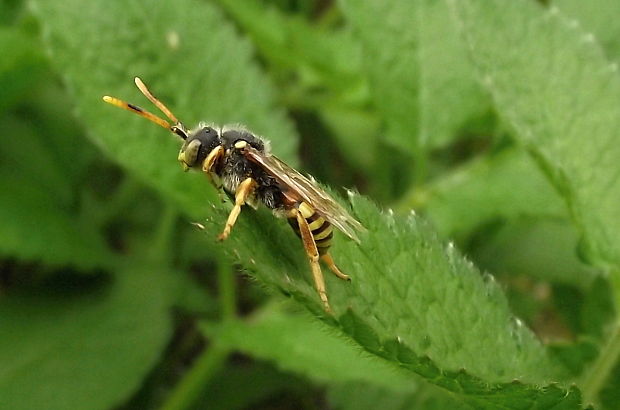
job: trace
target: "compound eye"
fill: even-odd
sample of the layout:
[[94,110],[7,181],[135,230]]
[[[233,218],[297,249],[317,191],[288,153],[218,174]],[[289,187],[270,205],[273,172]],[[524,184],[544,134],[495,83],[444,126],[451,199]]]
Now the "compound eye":
[[194,139],[189,143],[185,149],[183,161],[190,167],[196,165],[196,163],[201,145],[201,141]]

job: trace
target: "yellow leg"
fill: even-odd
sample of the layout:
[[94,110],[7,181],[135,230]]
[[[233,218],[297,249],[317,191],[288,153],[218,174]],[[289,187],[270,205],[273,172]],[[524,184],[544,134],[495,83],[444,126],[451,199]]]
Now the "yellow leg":
[[213,166],[218,159],[222,156],[224,152],[224,148],[220,145],[221,146],[218,146],[209,153],[203,162],[202,169],[205,172],[210,173]]
[[326,312],[331,313],[331,309],[328,301],[324,279],[319,263],[319,253],[307,221],[299,210],[296,211],[296,216],[304,248],[309,260],[316,289],[323,304]]
[[326,264],[332,273],[341,279],[349,281],[351,280],[350,276],[347,275],[342,272],[336,265],[333,259],[329,253],[327,253],[321,256],[321,260]]
[[[211,151],[207,156],[203,162],[202,166],[202,170],[206,173],[210,183],[217,189],[219,190],[221,187],[216,184],[213,176],[212,169],[214,164],[223,156],[224,150],[221,145]],[[219,191],[220,199],[222,199],[221,193]]]
[[241,210],[241,206],[244,205],[247,199],[253,192],[257,184],[252,178],[247,178],[239,185],[236,191],[235,196],[235,204],[232,210],[229,215],[224,229],[222,233],[218,236],[218,240],[222,241],[226,239],[229,235],[231,230],[235,223],[239,215]]

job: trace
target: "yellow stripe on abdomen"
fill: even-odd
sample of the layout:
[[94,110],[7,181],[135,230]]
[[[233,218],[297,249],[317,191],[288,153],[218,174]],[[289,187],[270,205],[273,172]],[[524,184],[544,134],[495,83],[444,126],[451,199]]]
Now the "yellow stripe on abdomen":
[[321,226],[323,226],[326,221],[325,221],[323,217],[319,216],[317,218],[311,222],[307,219],[307,220],[309,224],[309,229],[312,231],[318,230]]
[[[309,226],[319,252],[321,255],[325,254],[331,245],[331,240],[333,236],[333,228],[329,222],[327,221],[314,210],[312,206],[305,202],[301,202],[298,207],[299,211],[306,220]],[[299,227],[295,216],[288,219],[289,223],[299,237],[300,236]]]

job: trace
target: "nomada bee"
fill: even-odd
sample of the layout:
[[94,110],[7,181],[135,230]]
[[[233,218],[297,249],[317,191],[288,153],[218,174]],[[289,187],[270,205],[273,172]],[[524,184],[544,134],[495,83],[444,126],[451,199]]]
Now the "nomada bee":
[[363,231],[363,226],[313,180],[309,179],[270,153],[268,142],[242,127],[217,127],[201,124],[189,131],[165,105],[154,96],[137,76],[134,83],[139,89],[173,124],[134,105],[110,96],[104,96],[103,101],[137,114],[172,132],[184,140],[178,158],[184,170],[194,169],[203,170],[217,189],[223,189],[234,201],[234,206],[218,239],[223,240],[229,236],[244,204],[256,208],[260,202],[273,211],[276,216],[286,218],[293,229],[301,239],[310,264],[315,286],[326,311],[331,312],[319,260],[323,261],[336,276],[345,280],[351,280],[336,265],[329,252],[335,227],[349,237],[359,243],[356,231]]

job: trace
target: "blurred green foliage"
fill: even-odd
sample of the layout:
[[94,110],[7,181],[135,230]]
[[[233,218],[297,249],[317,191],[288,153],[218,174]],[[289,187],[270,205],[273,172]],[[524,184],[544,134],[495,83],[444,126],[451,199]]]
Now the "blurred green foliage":
[[[126,2],[59,0],[0,0],[0,372],[0,409],[241,409],[302,408],[306,409],[583,408],[617,408],[620,385],[620,324],[615,310],[620,297],[620,206],[618,130],[620,91],[617,5],[612,0],[575,1],[434,0],[368,2],[349,0],[197,0]],[[241,123],[272,141],[273,152],[331,187],[336,198],[342,198],[339,186],[354,187],[362,194],[349,194],[347,205],[367,229],[359,245],[338,236],[332,253],[353,280],[350,284],[326,277],[334,315],[322,311],[300,243],[284,222],[264,211],[244,210],[227,243],[214,242],[229,209],[200,173],[183,174],[175,158],[179,142],[148,122],[101,103],[101,96],[108,93],[149,108],[131,81],[138,74],[184,122]],[[204,224],[204,232],[189,222]]]

